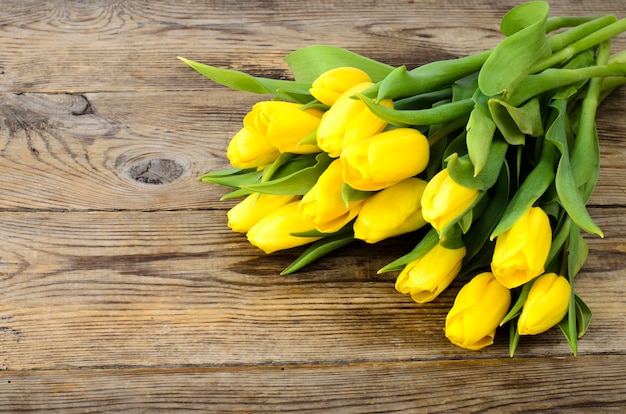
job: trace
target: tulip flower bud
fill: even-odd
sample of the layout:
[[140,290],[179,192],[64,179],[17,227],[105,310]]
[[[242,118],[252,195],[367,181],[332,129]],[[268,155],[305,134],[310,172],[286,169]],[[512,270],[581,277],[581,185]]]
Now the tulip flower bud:
[[395,286],[400,293],[409,294],[415,302],[424,303],[432,301],[442,292],[447,288],[457,275],[461,268],[462,261],[466,254],[466,250],[465,245],[455,249],[444,248],[441,244],[437,244],[423,256],[407,264],[398,276]]
[[227,157],[233,166],[241,168],[252,168],[267,164],[273,161],[283,152],[302,154],[321,152],[316,144],[299,144],[302,140],[315,132],[321,120],[322,112],[317,109],[310,109],[302,110],[300,104],[280,101],[263,101],[255,104],[244,118],[243,123],[244,127],[232,138],[227,150]]
[[277,159],[280,154],[277,148],[268,141],[265,136],[256,133],[248,128],[244,127],[231,139],[227,149],[227,157],[232,166],[239,168],[253,168],[268,164]]
[[375,191],[383,189],[422,172],[428,164],[430,152],[427,138],[418,131],[411,128],[397,128],[377,134],[369,138],[354,143],[344,148],[340,158],[344,168],[344,181],[355,189],[365,191]]
[[426,224],[421,213],[420,199],[426,185],[426,181],[416,178],[408,178],[365,199],[361,207],[353,227],[354,231],[354,238],[362,240],[368,243],[375,243],[387,238],[414,231]]
[[548,216],[540,207],[532,207],[508,230],[497,236],[491,265],[491,269],[495,276],[502,284],[510,289],[520,286],[544,272],[544,266],[551,247],[552,233]]
[[533,283],[524,304],[517,326],[519,335],[532,335],[539,334],[546,331],[561,321],[567,314],[571,292],[570,284],[565,277],[552,273],[547,273],[537,278]]
[[357,215],[362,200],[347,203],[343,200],[342,193],[343,180],[342,175],[342,166],[339,160],[334,160],[320,176],[314,186],[305,194],[300,202],[300,209],[305,219],[313,224],[317,230],[321,232],[332,233],[339,230]]
[[275,210],[256,223],[252,227],[247,233],[247,238],[250,243],[259,248],[268,254],[273,252],[303,245],[320,239],[320,237],[302,237],[294,236],[291,234],[309,231],[313,229],[312,224],[303,219],[298,207],[300,201],[294,201]]
[[[381,132],[387,126],[386,122],[374,115],[360,99],[354,99],[354,95],[372,86],[371,81],[358,84],[347,90],[339,97],[329,110],[324,113],[322,120],[317,130],[317,143],[320,148],[334,158],[339,157],[344,147],[349,143],[356,142]],[[388,107],[393,107],[393,103],[390,99],[379,103]]]
[[422,209],[425,220],[433,226],[436,230],[440,232],[449,224],[460,218],[473,204],[479,196],[479,191],[471,188],[465,187],[455,182],[450,176],[447,169],[443,169],[430,180],[424,192],[422,199]]
[[228,219],[228,226],[235,232],[245,233],[255,224],[270,213],[286,204],[295,200],[298,196],[290,195],[277,195],[252,193],[228,211],[227,215]]
[[288,152],[298,154],[303,154],[316,153],[321,151],[319,147],[315,144],[301,144],[301,141],[314,133],[320,124],[323,113],[320,109],[309,109],[301,110],[302,105],[286,102],[276,102],[280,103],[271,114],[270,121],[266,133],[267,140],[273,145],[282,153]]
[[496,329],[508,311],[511,301],[511,292],[496,280],[492,273],[486,272],[476,276],[461,288],[455,299],[453,306],[446,317],[445,328],[445,335],[454,345],[471,350],[478,350],[492,344],[495,336]]
[[323,73],[313,82],[309,92],[319,101],[329,106],[333,105],[342,93],[358,83],[371,82],[369,75],[363,71],[359,69],[351,67],[339,67],[327,71]]

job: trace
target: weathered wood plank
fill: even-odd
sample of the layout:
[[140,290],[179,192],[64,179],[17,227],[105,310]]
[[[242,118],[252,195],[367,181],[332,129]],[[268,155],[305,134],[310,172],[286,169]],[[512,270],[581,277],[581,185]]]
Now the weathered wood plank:
[[[251,71],[255,74],[273,77],[285,76],[287,68],[282,60],[284,55],[298,48],[319,43],[341,46],[393,65],[415,66],[437,59],[456,57],[491,48],[502,38],[497,29],[502,16],[520,1],[473,0],[462,2],[428,0],[417,2],[406,0],[390,4],[374,2],[295,2],[250,1],[165,2],[123,1],[72,2],[4,0],[0,25],[4,31],[0,53],[0,89],[21,92],[67,92],[172,90],[211,89],[190,71],[185,71],[175,57],[180,55],[220,66]],[[601,2],[552,2],[552,14],[557,15],[580,15],[623,12],[622,0],[608,0]],[[617,42],[623,50],[626,40],[622,37]]]
[[[297,254],[298,250],[267,256],[227,229],[222,211],[184,211],[180,212],[68,213],[2,213],[0,224],[2,266],[0,314],[0,360],[9,370],[128,366],[134,367],[204,365],[313,364],[340,364],[358,361],[504,357],[507,353],[507,332],[500,333],[498,343],[476,354],[451,346],[442,334],[443,320],[461,283],[456,283],[434,303],[419,306],[393,289],[395,274],[376,275],[376,270],[410,249],[407,237],[377,246],[354,245],[312,266],[307,272],[287,277],[277,275]],[[623,274],[626,221],[623,209],[593,210],[601,226],[606,228],[606,239],[590,238],[590,258],[577,283],[577,291],[596,312],[591,331],[580,343],[580,354],[623,353],[626,328],[623,313],[626,284]],[[572,354],[557,328],[540,337],[521,340],[518,356]]]
[[9,413],[23,410],[77,412],[139,412],[172,411],[277,413],[288,412],[331,412],[354,413],[398,412],[417,413],[427,412],[500,413],[525,412],[620,412],[626,404],[626,383],[622,380],[626,362],[622,355],[578,357],[457,361],[399,361],[353,363],[337,366],[290,365],[259,367],[233,367],[229,369],[201,368],[135,369],[111,369],[56,371],[24,371],[0,372],[0,412]]

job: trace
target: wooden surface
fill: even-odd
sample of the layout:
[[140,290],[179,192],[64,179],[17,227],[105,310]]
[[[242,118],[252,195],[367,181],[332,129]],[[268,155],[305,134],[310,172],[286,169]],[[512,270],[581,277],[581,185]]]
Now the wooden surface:
[[[442,334],[443,320],[460,285],[456,283],[433,304],[419,305],[394,290],[394,274],[376,275],[376,270],[411,248],[412,237],[401,237],[373,247],[355,244],[293,276],[277,276],[302,250],[266,256],[227,228],[225,213],[232,203],[218,201],[224,190],[198,181],[200,174],[226,166],[225,148],[251,104],[265,97],[231,91],[207,80],[176,60],[178,56],[274,78],[290,77],[282,56],[312,43],[341,46],[389,64],[413,67],[433,60],[462,56],[492,47],[499,41],[498,20],[516,1],[465,0],[306,2],[286,1],[44,1],[0,0],[0,373],[0,412],[45,411],[80,412],[158,412],[179,410],[193,412],[621,412],[626,406],[626,185],[626,91],[622,88],[602,104],[597,121],[602,143],[602,173],[589,210],[605,232],[606,238],[587,237],[591,253],[575,287],[595,313],[590,332],[579,342],[579,357],[574,357],[558,329],[534,338],[523,338],[514,359],[508,357],[507,333],[500,331],[496,344],[476,353],[452,346]],[[553,0],[552,15],[626,14],[623,0],[587,1]],[[625,34],[614,41],[614,49],[626,49]]]

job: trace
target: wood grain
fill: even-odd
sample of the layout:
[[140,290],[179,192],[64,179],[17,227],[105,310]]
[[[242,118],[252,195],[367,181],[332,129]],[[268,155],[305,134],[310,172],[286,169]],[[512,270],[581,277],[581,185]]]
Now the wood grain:
[[[467,351],[451,346],[442,334],[443,320],[461,283],[455,284],[434,303],[420,306],[394,291],[394,274],[375,275],[377,269],[408,250],[409,237],[374,246],[354,245],[296,275],[285,278],[277,274],[301,251],[297,249],[270,257],[245,243],[243,236],[228,231],[222,211],[211,211],[98,213],[5,213],[0,232],[3,249],[3,300],[0,306],[0,319],[4,327],[0,334],[0,359],[9,370],[90,368],[118,366],[138,367],[289,364],[342,364],[362,361],[413,360],[472,357]],[[600,225],[607,229],[606,240],[590,239],[590,258],[576,285],[578,293],[596,310],[591,332],[580,343],[581,355],[611,353],[622,349],[626,328],[623,313],[626,284],[623,275],[626,222],[622,209],[593,210]],[[522,339],[517,356],[566,356],[572,353],[556,328],[550,334]],[[507,332],[500,332],[498,343],[480,353],[481,358],[507,356]],[[330,344],[340,344],[329,353]]]
[[[555,359],[543,358],[509,360],[496,359],[460,361],[440,361],[366,362],[337,365],[291,365],[264,367],[232,367],[228,370],[211,368],[117,369],[99,369],[96,376],[90,371],[0,372],[1,387],[13,390],[15,398],[0,406],[0,412],[14,412],[18,410],[61,410],[65,412],[102,412],[117,411],[136,412],[191,411],[269,413],[296,412],[302,413],[319,412],[363,413],[398,412],[479,412],[484,413],[519,412],[566,412],[580,413],[597,412],[620,412],[626,402],[624,398],[626,387],[623,380],[624,358],[616,356],[595,356],[586,358],[584,368],[576,358]],[[19,397],[28,396],[25,402]]]
[[[348,412],[623,412],[626,329],[626,199],[624,161],[626,154],[626,89],[619,89],[602,104],[597,119],[601,143],[601,176],[590,203],[591,215],[605,232],[605,238],[588,237],[589,258],[575,285],[595,313],[590,330],[579,344],[579,356],[574,357],[558,329],[521,340],[515,358],[508,358],[507,332],[499,332],[495,345],[475,353],[452,346],[441,332],[445,316],[462,281],[455,282],[436,302],[420,306],[394,290],[394,273],[378,275],[375,271],[414,246],[414,234],[370,246],[357,242],[288,278],[277,274],[302,252],[301,248],[267,256],[227,228],[225,212],[234,202],[218,200],[227,191],[198,181],[204,172],[226,167],[225,148],[252,104],[269,97],[232,91],[205,79],[175,58],[179,56],[272,78],[291,78],[283,56],[311,43],[341,46],[389,64],[413,67],[435,60],[461,56],[492,48],[500,39],[498,21],[517,1],[474,0],[464,1],[242,1],[46,1],[0,0],[0,372],[0,412]],[[624,14],[623,1],[551,1],[552,15]],[[626,49],[626,35],[613,41],[614,50]]]

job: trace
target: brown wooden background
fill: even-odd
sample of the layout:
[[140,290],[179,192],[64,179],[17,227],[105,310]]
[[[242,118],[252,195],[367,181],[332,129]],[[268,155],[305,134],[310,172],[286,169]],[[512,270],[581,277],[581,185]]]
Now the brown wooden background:
[[[437,59],[457,57],[492,47],[499,41],[498,20],[517,2],[488,0],[360,1],[68,1],[0,0],[0,413],[29,410],[75,412],[160,412],[172,410],[207,412],[562,412],[619,411],[626,406],[626,334],[625,309],[626,193],[624,163],[626,139],[626,89],[618,90],[601,108],[597,120],[602,143],[602,174],[590,205],[591,214],[605,231],[605,239],[588,237],[591,255],[575,286],[595,313],[589,334],[579,343],[580,356],[574,357],[558,329],[534,338],[523,338],[514,359],[508,357],[507,332],[500,332],[496,344],[476,353],[452,346],[442,334],[443,320],[460,285],[454,285],[434,303],[420,306],[394,290],[394,274],[376,275],[376,270],[412,247],[410,236],[372,246],[355,244],[291,277],[277,275],[301,250],[265,256],[227,228],[225,212],[233,203],[217,201],[225,190],[197,181],[203,172],[226,167],[225,146],[251,105],[264,97],[231,91],[207,80],[176,60],[177,56],[269,77],[290,77],[282,56],[310,44],[334,44],[394,65],[416,66]],[[612,13],[625,18],[625,1],[553,0],[552,15]],[[614,42],[615,50],[626,49],[626,34]]]

